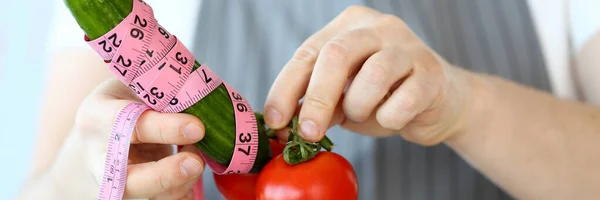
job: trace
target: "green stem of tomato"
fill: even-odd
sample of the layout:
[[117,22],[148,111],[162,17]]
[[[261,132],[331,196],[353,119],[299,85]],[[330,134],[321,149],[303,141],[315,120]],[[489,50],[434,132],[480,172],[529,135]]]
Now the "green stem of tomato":
[[[294,165],[302,163],[310,160],[316,156],[322,148],[328,151],[332,151],[334,145],[332,141],[326,136],[323,137],[323,139],[316,143],[304,141],[298,134],[298,117],[294,116],[292,120],[287,127],[292,128],[289,132],[288,141],[283,151],[284,160],[289,164]],[[267,129],[266,135],[270,138],[276,138],[276,134],[274,129]],[[263,124],[265,124],[264,118],[261,113],[255,112],[256,119]]]
[[298,134],[298,117],[296,116],[292,119],[291,126],[291,130],[289,131],[288,142],[285,147],[283,151],[284,160],[289,164],[294,165],[302,163],[310,160],[316,156],[320,152],[322,148],[328,151],[332,151],[334,145],[330,139],[326,136],[320,141],[316,143],[308,142],[303,140]]
[[332,151],[333,149],[334,144],[333,143],[327,136],[323,136],[325,137],[320,141],[318,142],[324,149],[328,151]]

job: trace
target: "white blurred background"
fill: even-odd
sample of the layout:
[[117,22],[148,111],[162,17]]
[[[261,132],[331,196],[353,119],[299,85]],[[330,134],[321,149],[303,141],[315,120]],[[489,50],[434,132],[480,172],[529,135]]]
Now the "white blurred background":
[[53,16],[52,1],[26,0],[3,2],[4,6],[0,6],[0,103],[1,107],[0,112],[0,178],[0,199],[12,199],[23,182],[27,172],[33,150],[32,146],[36,132],[37,114],[40,107],[42,88],[42,84],[45,78],[47,54],[45,48],[45,43],[48,39],[49,19]]

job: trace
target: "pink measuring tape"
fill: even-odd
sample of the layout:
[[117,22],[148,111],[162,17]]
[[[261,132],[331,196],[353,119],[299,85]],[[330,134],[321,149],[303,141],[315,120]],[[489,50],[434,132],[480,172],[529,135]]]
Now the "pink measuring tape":
[[[142,0],[133,0],[133,11],[118,25],[108,33],[92,41],[88,40],[86,35],[86,41],[108,64],[109,69],[120,81],[129,86],[144,103],[131,103],[121,110],[115,121],[106,157],[102,182],[98,199],[122,199],[126,182],[127,160],[131,134],[138,118],[145,110],[152,109],[160,112],[173,113],[180,112],[193,105],[221,85],[225,86],[234,106],[236,126],[236,138],[235,149],[243,149],[243,151],[234,151],[231,162],[229,166],[223,166],[202,155],[209,166],[216,174],[235,173],[248,173],[254,164],[258,149],[258,129],[255,116],[249,104],[240,94],[204,65],[192,72],[195,60],[193,54],[173,35],[160,25],[154,17],[153,9]],[[248,133],[251,136],[249,140],[245,139]]]

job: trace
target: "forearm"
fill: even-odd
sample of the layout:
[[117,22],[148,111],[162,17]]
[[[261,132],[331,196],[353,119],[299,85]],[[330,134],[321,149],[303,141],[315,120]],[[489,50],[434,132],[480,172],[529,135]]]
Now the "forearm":
[[527,88],[498,78],[479,75],[473,75],[473,95],[470,114],[466,124],[467,129],[445,142],[466,160],[497,184],[519,199],[587,199],[600,196],[600,146],[596,144],[600,141],[600,108],[558,99],[549,94]]

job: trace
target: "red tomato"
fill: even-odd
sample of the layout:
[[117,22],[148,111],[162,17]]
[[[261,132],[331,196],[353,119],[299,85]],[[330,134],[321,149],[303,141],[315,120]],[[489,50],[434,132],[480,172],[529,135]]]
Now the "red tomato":
[[354,200],[358,199],[358,185],[355,172],[349,162],[343,157],[336,153],[323,151],[318,153],[313,159],[306,162],[295,165],[288,165],[281,154],[272,160],[264,167],[259,176],[256,185],[256,199],[261,200],[279,200],[283,199],[290,200],[342,200]]
[[253,200],[255,196],[255,190],[256,182],[258,178],[259,174],[228,174],[220,175],[213,173],[213,177],[215,181],[216,186],[225,199],[230,200]]
[[[255,191],[256,182],[258,178],[259,174],[227,174],[221,175],[213,173],[213,177],[217,188],[224,197],[228,200],[251,200],[255,199]],[[274,157],[281,154],[286,145],[285,143],[280,141],[277,139],[269,139],[271,150]]]

